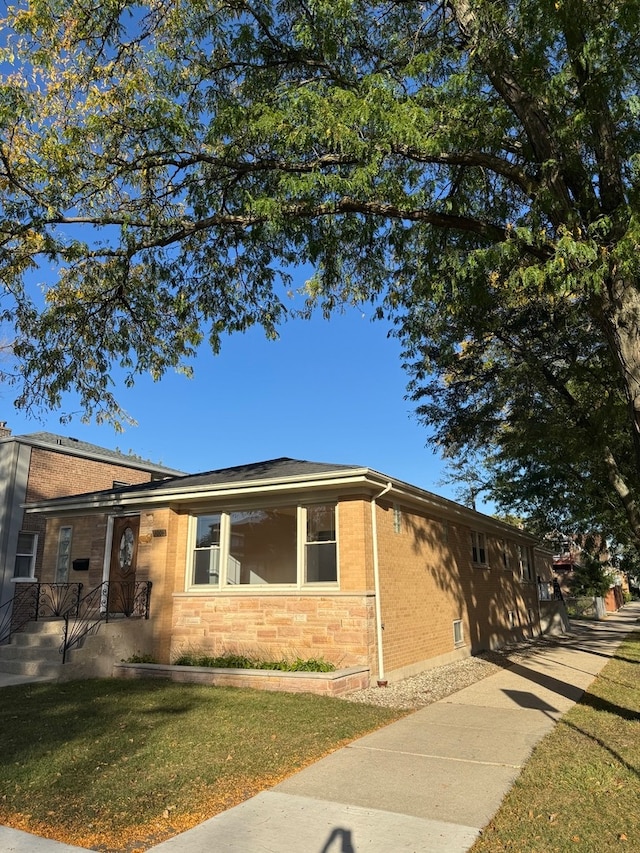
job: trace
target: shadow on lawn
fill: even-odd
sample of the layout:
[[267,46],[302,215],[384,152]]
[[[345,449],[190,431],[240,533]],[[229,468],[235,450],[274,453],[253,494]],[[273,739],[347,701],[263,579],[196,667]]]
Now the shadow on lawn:
[[[500,664],[516,674],[558,695],[601,713],[611,714],[623,720],[633,723],[640,723],[640,713],[636,707],[628,707],[573,686],[556,678],[534,670],[520,663],[514,662],[507,656]],[[640,778],[640,769],[631,764],[603,739],[581,727],[565,716],[558,720],[559,710],[528,691],[504,690],[505,694],[521,707],[539,710],[556,721],[584,736],[604,750],[632,774]],[[588,653],[599,654],[607,658],[633,664],[640,662],[637,658],[630,658],[624,655],[602,653],[589,648]],[[616,681],[601,673],[596,678],[618,685],[624,689],[636,689],[636,685]],[[634,632],[625,638],[626,644],[640,645],[640,633]],[[584,643],[575,643],[576,648],[585,649]],[[557,645],[574,645],[566,642],[566,638],[556,638],[565,641]],[[547,649],[554,641],[550,639],[544,644]],[[532,653],[529,657],[535,657],[536,648],[532,648]],[[524,656],[518,651],[519,657]]]
[[[565,726],[573,730],[587,738],[597,745],[602,749],[607,752],[628,771],[638,778],[640,778],[640,769],[630,763],[615,750],[599,737],[585,730],[579,726],[565,718],[560,720],[560,724]],[[640,719],[640,715],[635,716]]]

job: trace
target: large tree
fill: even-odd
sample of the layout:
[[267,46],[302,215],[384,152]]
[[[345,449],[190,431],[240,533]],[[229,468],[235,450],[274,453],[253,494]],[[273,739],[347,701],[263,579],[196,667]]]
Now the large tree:
[[[12,346],[19,405],[58,404],[63,391],[77,389],[87,414],[119,417],[108,379],[112,363],[159,376],[169,367],[184,366],[204,334],[218,347],[221,334],[259,323],[272,336],[287,313],[285,270],[303,261],[317,271],[307,285],[308,298],[327,312],[347,300],[378,299],[400,322],[418,378],[430,372],[446,390],[455,380],[456,357],[483,352],[478,379],[484,381],[493,346],[503,410],[511,412],[511,437],[517,442],[516,404],[503,393],[518,387],[506,370],[525,377],[532,360],[526,349],[529,332],[534,350],[554,341],[553,323],[598,377],[600,418],[583,418],[592,395],[585,375],[561,366],[569,351],[561,346],[550,397],[540,385],[541,424],[556,394],[582,415],[573,419],[602,479],[623,509],[631,536],[640,543],[636,492],[640,467],[640,321],[638,189],[640,3],[634,2],[448,0],[441,2],[338,0],[272,1],[158,0],[154,2],[23,0],[3,20],[0,176],[0,264],[4,286],[2,314]],[[441,423],[440,442],[451,448],[484,433],[476,411],[468,422]],[[501,338],[496,322],[502,315],[513,325]],[[486,384],[486,400],[499,386]],[[550,424],[549,449],[557,436]]]

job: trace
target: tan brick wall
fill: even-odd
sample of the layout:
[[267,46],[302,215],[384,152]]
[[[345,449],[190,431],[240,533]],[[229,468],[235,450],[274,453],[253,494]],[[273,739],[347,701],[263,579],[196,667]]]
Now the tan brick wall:
[[173,577],[166,569],[170,564],[170,555],[175,547],[173,542],[175,538],[174,529],[176,514],[167,508],[162,508],[141,512],[136,576],[139,581],[151,581],[150,618],[152,625],[154,655],[158,660],[167,653],[171,628],[172,610],[172,597],[174,590]]
[[48,519],[44,544],[41,567],[35,574],[41,582],[49,583],[54,581],[60,528],[66,526],[72,527],[71,550],[71,563],[76,559],[89,558],[89,571],[75,571],[70,567],[68,582],[73,583],[81,582],[87,591],[103,581],[103,566],[108,519],[104,513],[90,516],[73,516]]
[[[378,508],[377,521],[378,533],[385,675],[406,671],[419,663],[431,660],[449,659],[452,655],[496,647],[516,638],[537,634],[539,620],[536,583],[521,583],[517,570],[517,552],[515,539],[508,547],[513,553],[510,572],[503,569],[502,554],[502,537],[485,531],[488,558],[486,568],[473,567],[471,551],[471,527],[428,517],[404,506],[400,506],[401,532],[394,531],[394,506],[386,503]],[[464,647],[455,648],[452,622],[458,619],[463,623]],[[514,613],[515,625],[510,627],[509,611]]]
[[371,518],[370,503],[357,498],[342,499],[338,507],[338,536],[340,589],[344,592],[353,591],[360,592],[373,589]]

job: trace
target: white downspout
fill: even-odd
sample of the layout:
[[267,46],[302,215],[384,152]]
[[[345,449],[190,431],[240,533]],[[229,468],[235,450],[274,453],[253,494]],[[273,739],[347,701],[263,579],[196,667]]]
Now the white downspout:
[[376,506],[376,501],[392,489],[392,483],[388,482],[385,488],[377,495],[372,497],[371,502],[371,518],[372,534],[375,605],[376,634],[378,655],[378,681],[384,680],[383,630],[381,612],[379,567],[377,532]]

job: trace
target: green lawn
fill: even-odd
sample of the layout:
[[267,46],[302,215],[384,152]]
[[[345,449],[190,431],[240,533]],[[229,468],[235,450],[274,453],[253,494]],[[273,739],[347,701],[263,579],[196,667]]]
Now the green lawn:
[[179,684],[155,680],[97,680],[59,684],[42,683],[3,688],[0,706],[0,753],[3,763],[0,785],[0,823],[99,850],[143,850],[265,789],[310,762],[362,734],[394,720],[405,713],[323,697]]
[[472,853],[595,853],[640,850],[640,633],[635,632],[621,645],[615,659],[608,663],[579,704],[570,711],[538,746],[492,822],[472,849]]

